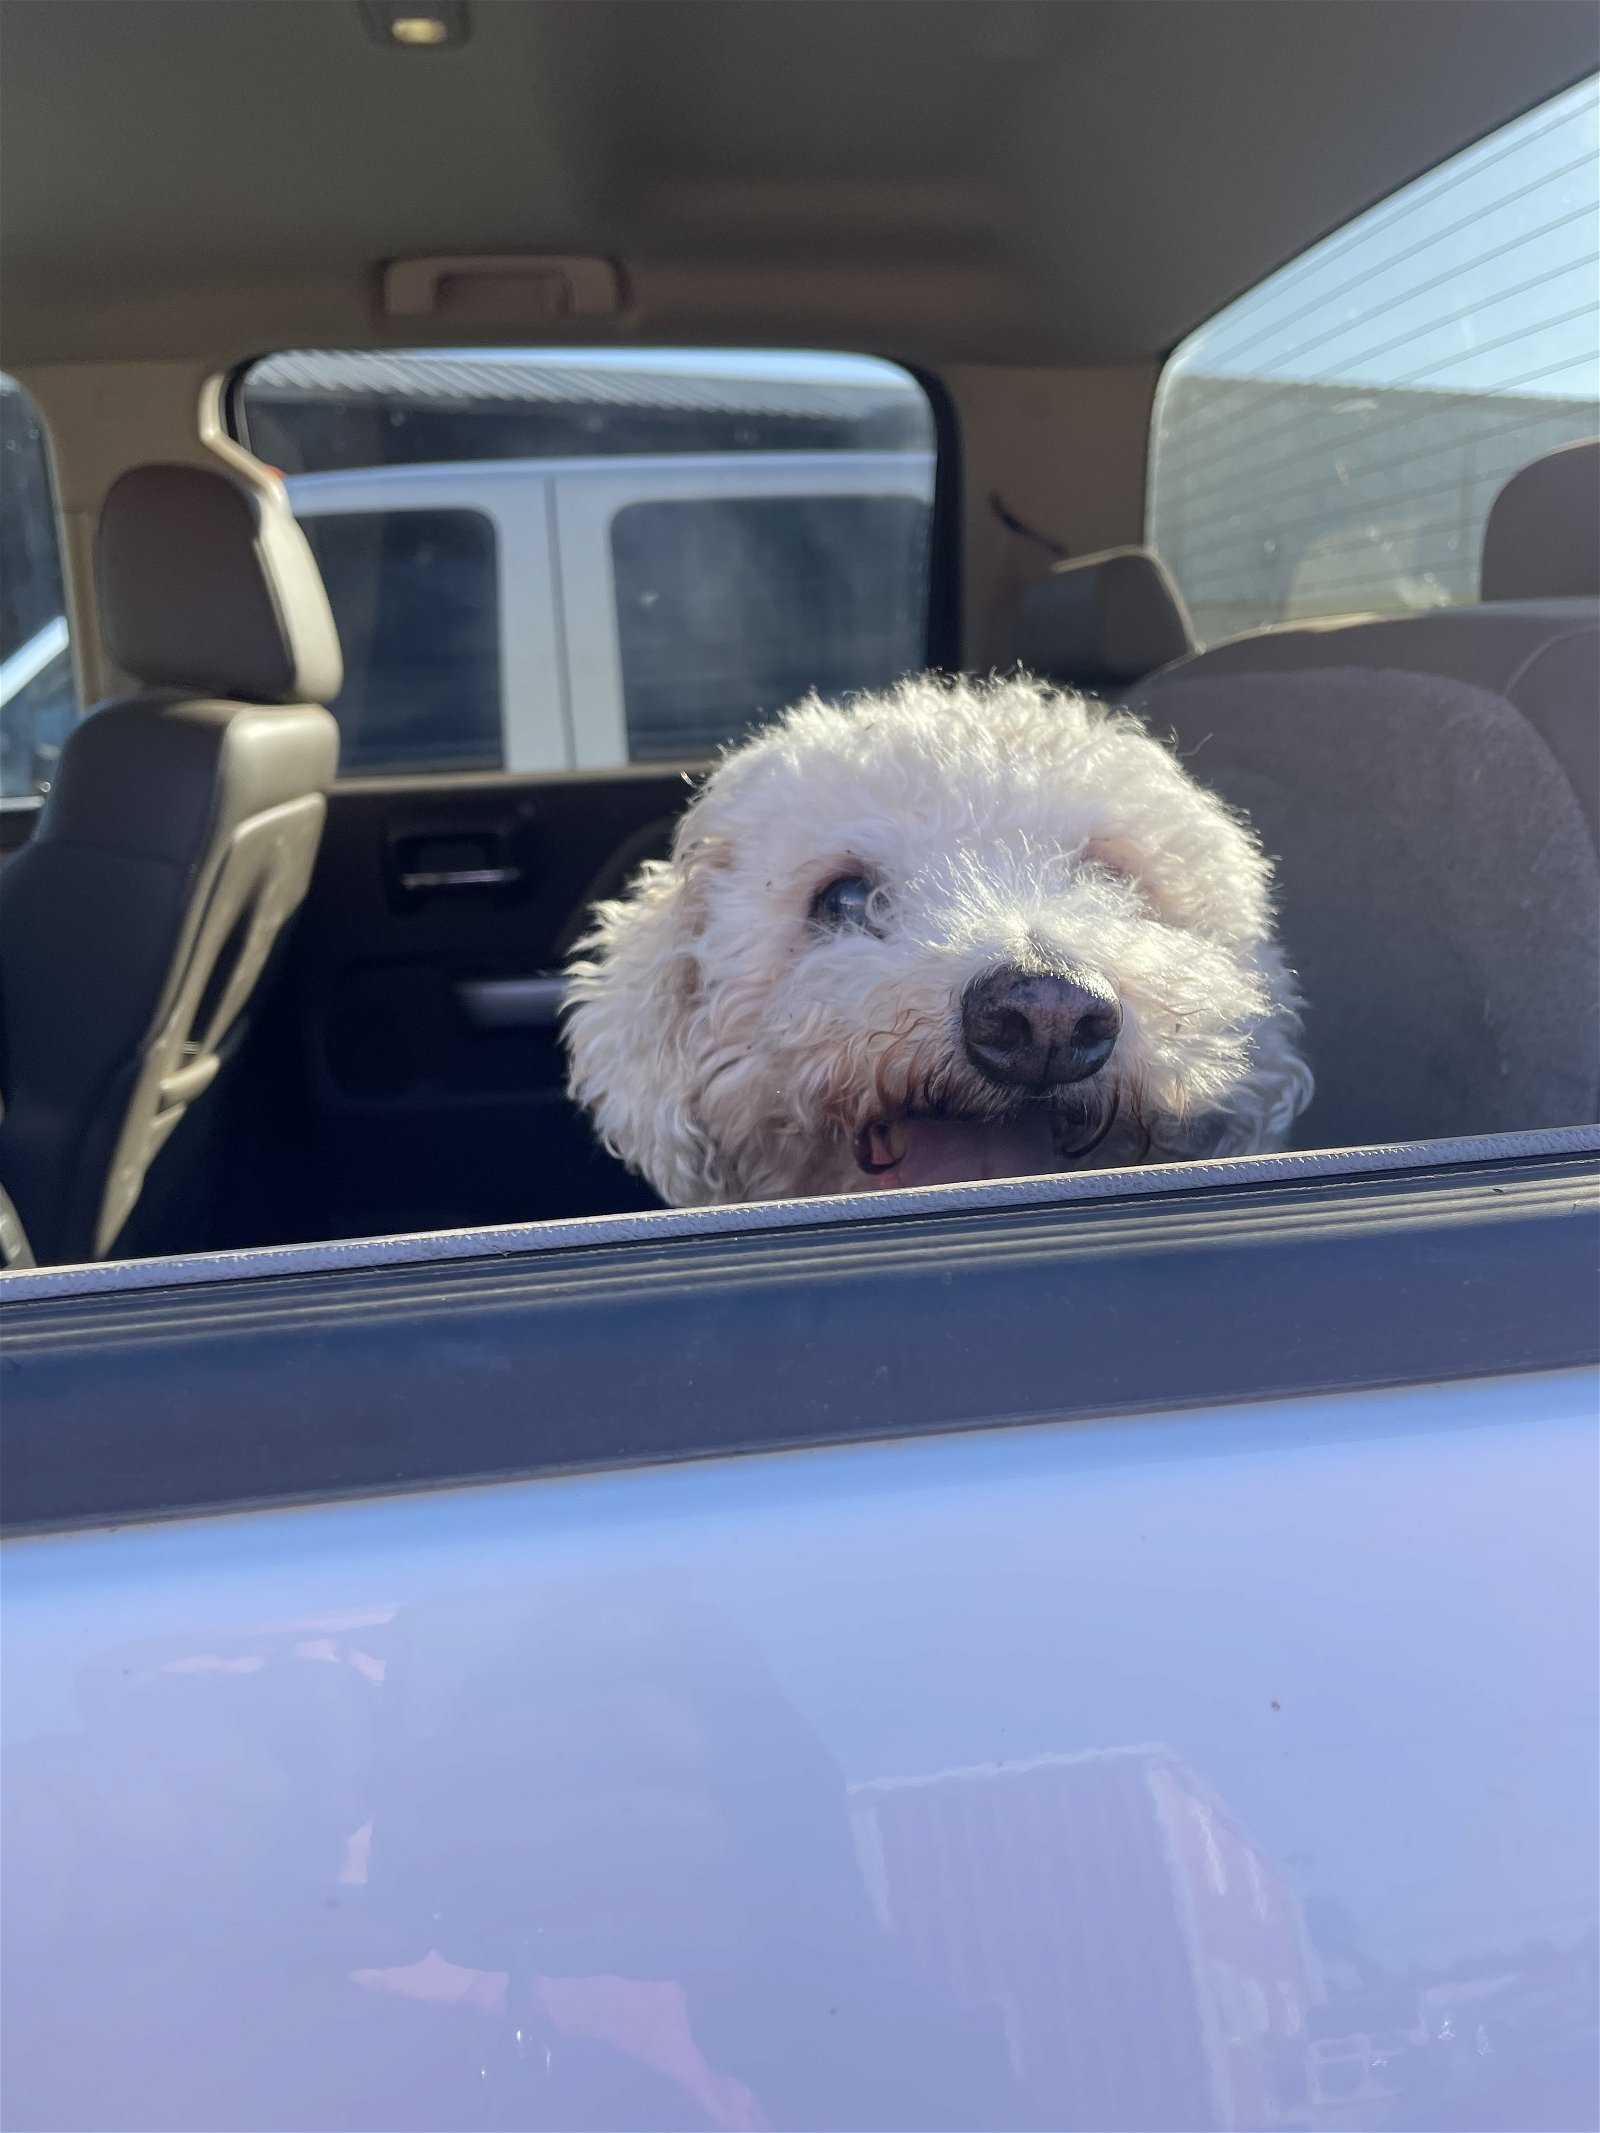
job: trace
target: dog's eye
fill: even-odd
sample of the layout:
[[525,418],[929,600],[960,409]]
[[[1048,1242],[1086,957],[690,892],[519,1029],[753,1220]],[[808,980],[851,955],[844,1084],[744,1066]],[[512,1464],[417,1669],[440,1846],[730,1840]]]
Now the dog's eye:
[[873,885],[861,875],[847,875],[836,878],[818,891],[812,901],[810,914],[812,922],[831,931],[877,932],[871,912]]

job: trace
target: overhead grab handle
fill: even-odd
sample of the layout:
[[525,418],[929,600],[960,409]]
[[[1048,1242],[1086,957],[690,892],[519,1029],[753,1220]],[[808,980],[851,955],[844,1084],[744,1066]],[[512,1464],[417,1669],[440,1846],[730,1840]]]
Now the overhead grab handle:
[[383,269],[383,308],[390,318],[413,318],[486,309],[500,311],[512,305],[522,314],[543,319],[614,316],[622,309],[622,276],[616,262],[598,257],[514,253],[479,255],[434,255],[390,261]]

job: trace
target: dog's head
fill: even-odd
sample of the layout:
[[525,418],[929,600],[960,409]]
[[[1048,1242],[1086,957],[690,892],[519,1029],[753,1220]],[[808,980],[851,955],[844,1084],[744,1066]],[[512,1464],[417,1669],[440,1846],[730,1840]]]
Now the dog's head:
[[1292,1048],[1295,1001],[1270,929],[1269,868],[1251,834],[1135,722],[1027,680],[972,684],[923,679],[839,709],[807,702],[724,761],[683,816],[671,859],[646,866],[623,898],[600,907],[575,969],[567,1030],[573,1095],[591,1111],[603,1142],[677,1205],[1034,1173],[1083,1165],[1274,1147],[1310,1096],[1310,1075]]

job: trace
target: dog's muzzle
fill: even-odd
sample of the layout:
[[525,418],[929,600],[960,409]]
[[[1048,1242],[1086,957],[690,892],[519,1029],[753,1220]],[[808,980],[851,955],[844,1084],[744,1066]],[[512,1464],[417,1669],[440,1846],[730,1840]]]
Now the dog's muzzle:
[[963,996],[961,1013],[964,1048],[972,1065],[991,1082],[1035,1092],[1085,1079],[1099,1071],[1111,1056],[1123,1023],[1117,998],[1103,977],[1078,965],[1069,965],[1046,974],[1003,965],[972,981]]

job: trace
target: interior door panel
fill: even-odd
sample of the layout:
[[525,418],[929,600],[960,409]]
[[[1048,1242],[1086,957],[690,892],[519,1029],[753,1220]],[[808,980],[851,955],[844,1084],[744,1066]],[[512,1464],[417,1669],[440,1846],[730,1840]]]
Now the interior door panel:
[[333,792],[317,871],[296,934],[293,956],[253,1042],[255,1133],[235,1136],[256,1176],[231,1180],[218,1197],[250,1231],[215,1240],[233,1245],[284,1236],[339,1237],[563,1217],[653,1206],[654,1196],[597,1147],[586,1121],[565,1101],[556,975],[594,897],[614,892],[643,858],[663,851],[690,788],[683,768],[655,766],[585,773],[384,780],[342,785]]

